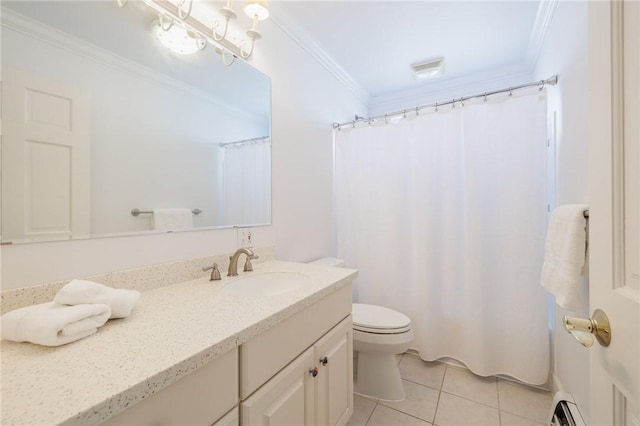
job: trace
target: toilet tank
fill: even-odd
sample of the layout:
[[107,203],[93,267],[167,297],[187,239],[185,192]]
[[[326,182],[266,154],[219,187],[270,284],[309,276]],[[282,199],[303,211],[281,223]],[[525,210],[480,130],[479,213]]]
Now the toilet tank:
[[344,260],[336,258],[329,257],[324,257],[307,263],[320,266],[339,267],[344,267]]

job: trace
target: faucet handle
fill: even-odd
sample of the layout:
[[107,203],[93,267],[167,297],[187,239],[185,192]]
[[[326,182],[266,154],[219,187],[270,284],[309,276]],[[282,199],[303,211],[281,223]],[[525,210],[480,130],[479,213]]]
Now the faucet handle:
[[246,259],[243,271],[246,272],[254,271],[253,270],[253,266],[252,268],[251,260],[256,259],[260,258],[258,257],[260,256],[254,254],[250,256],[246,256]]
[[205,271],[211,270],[210,281],[217,280],[221,280],[221,276],[218,268],[218,264],[214,263],[212,266],[208,267],[203,267],[202,270]]

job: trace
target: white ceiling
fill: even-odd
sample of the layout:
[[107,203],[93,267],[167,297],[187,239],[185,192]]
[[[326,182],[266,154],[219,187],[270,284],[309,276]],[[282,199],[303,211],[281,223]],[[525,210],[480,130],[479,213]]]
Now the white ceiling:
[[[270,2],[274,23],[284,28],[350,88],[365,104],[378,103],[409,93],[433,91],[448,85],[493,80],[514,75],[530,75],[534,65],[555,1],[400,1],[396,0],[378,1],[333,1],[310,0]],[[418,81],[414,79],[409,68],[410,64],[437,57],[445,57],[445,74],[436,80]]]

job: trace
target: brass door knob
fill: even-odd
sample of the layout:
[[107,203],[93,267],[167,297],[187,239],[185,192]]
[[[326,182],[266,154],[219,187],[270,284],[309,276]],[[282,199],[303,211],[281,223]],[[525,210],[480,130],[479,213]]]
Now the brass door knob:
[[611,327],[607,315],[601,309],[596,309],[593,313],[591,318],[586,319],[567,316],[562,317],[565,329],[574,336],[579,343],[586,347],[591,347],[593,344],[593,336],[598,341],[601,346],[608,347],[611,341]]

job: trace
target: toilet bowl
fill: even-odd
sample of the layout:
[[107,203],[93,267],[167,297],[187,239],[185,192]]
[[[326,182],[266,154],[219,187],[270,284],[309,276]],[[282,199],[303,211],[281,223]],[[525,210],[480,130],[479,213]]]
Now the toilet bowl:
[[405,393],[396,358],[396,354],[404,353],[409,348],[414,336],[410,320],[406,315],[385,307],[373,305],[354,303],[352,307],[353,323],[353,347],[357,354],[357,373],[355,378],[354,389],[355,393],[365,396],[392,401],[399,401],[405,399]]
[[[358,354],[355,367],[354,392],[360,395],[390,401],[399,401],[405,399],[405,393],[396,358],[397,354],[403,353],[409,348],[414,336],[410,320],[406,315],[385,307],[367,304],[354,303],[352,307],[353,327],[353,349]],[[341,267],[345,264],[342,260],[333,258],[324,258],[310,263],[325,266]]]

